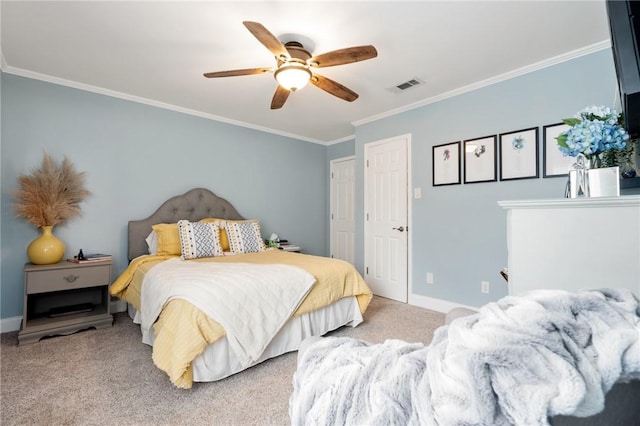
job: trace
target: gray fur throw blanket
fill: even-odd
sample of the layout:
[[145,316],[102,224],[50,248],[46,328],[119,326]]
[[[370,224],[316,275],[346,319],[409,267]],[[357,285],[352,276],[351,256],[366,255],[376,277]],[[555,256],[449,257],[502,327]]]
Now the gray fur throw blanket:
[[539,290],[520,296],[509,296],[485,306],[476,314],[454,320],[450,325],[439,327],[429,345],[392,340],[379,344],[371,344],[349,338],[322,338],[310,344],[298,357],[298,366],[293,379],[294,389],[288,404],[292,425],[549,425],[548,418],[556,415],[591,416],[603,410],[605,395],[615,383],[640,379],[640,306],[637,298],[628,290],[606,289],[573,293],[557,290]]

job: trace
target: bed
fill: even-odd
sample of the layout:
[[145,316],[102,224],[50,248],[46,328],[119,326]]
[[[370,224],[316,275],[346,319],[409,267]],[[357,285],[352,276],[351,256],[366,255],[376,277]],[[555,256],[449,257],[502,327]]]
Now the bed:
[[[154,364],[166,373],[173,384],[181,388],[191,388],[193,383],[220,380],[273,357],[296,350],[307,337],[321,335],[343,326],[358,326],[373,294],[353,265],[341,260],[290,252],[264,247],[258,220],[246,220],[228,201],[203,188],[196,188],[165,201],[147,218],[128,222],[128,266],[110,287],[111,294],[127,302],[129,315],[142,326],[143,342],[152,346],[152,356]],[[201,236],[210,244],[193,241]],[[266,300],[266,296],[278,298],[278,303]],[[217,294],[208,294],[213,287]]]

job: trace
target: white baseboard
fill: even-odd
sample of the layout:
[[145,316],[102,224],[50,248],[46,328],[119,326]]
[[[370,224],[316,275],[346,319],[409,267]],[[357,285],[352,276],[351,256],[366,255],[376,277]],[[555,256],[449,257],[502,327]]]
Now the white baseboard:
[[461,307],[473,310],[478,310],[478,307],[471,306],[434,298],[429,297],[415,294],[409,294],[409,304],[415,306],[421,307],[443,313],[446,313],[455,308]]
[[[17,317],[12,317],[0,319],[0,333],[4,333],[9,332],[20,330],[22,320],[22,316],[15,316]],[[119,300],[113,300],[110,305],[111,313],[126,312],[127,310],[127,305],[125,301]]]
[[22,316],[15,316],[17,317],[12,317],[0,319],[0,333],[4,333],[9,332],[16,331],[20,329],[22,318]]

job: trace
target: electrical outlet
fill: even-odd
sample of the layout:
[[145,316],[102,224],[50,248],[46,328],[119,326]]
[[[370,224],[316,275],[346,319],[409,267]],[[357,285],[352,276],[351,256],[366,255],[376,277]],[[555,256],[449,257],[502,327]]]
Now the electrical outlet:
[[485,293],[489,293],[489,289],[490,289],[488,281],[482,281],[481,284],[481,292],[487,294]]
[[429,284],[434,284],[434,277],[433,273],[429,272],[427,272],[426,277],[426,283]]

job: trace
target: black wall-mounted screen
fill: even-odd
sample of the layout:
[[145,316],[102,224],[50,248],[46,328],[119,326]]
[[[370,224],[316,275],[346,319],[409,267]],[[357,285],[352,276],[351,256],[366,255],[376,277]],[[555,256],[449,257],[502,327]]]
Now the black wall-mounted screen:
[[632,1],[608,0],[606,4],[608,13],[613,54],[625,123],[626,128],[632,138],[640,137],[640,57],[638,48],[640,32],[640,2]]

